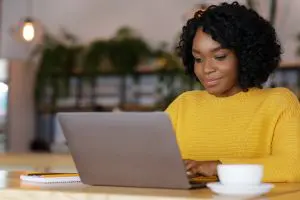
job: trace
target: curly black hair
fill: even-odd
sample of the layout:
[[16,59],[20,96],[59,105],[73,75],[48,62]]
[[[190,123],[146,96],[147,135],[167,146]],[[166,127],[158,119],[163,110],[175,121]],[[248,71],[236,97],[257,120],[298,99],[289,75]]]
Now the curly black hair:
[[238,58],[238,84],[243,89],[247,89],[253,87],[262,87],[262,84],[267,81],[268,77],[276,68],[278,66],[281,59],[281,46],[278,40],[275,30],[269,22],[260,16],[253,10],[241,5],[237,2],[230,3],[222,3],[219,5],[215,5],[209,6],[206,10],[202,10],[196,12],[193,18],[189,19],[183,28],[180,38],[179,44],[177,48],[179,55],[182,59],[186,73],[195,78],[194,69],[194,59],[192,53],[193,38],[195,37],[196,32],[200,27],[206,33],[208,34],[224,48],[232,50]]

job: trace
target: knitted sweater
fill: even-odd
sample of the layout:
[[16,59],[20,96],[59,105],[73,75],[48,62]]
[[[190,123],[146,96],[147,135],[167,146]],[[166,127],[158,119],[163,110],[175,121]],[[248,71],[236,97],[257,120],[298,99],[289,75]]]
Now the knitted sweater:
[[300,105],[298,100],[294,94],[287,89],[283,88],[265,89],[252,88],[246,92],[240,92],[232,96],[226,97],[216,97],[204,91],[192,91],[186,92],[178,96],[169,106],[166,111],[169,115],[176,133],[176,136],[183,159],[191,159],[199,161],[208,160],[218,160],[225,164],[260,164],[264,165],[264,182],[291,182],[300,181]]

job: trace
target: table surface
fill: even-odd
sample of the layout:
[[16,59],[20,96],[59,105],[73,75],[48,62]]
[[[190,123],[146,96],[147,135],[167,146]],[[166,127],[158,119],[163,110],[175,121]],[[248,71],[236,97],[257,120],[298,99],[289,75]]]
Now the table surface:
[[[107,200],[116,199],[120,200],[127,199],[181,199],[216,199],[220,200],[231,199],[235,200],[240,198],[228,198],[216,195],[207,189],[187,190],[150,189],[146,188],[114,187],[90,186],[76,183],[68,184],[30,184],[20,181],[20,175],[26,171],[39,171],[43,172],[56,171],[62,171],[67,172],[76,170],[72,159],[70,155],[38,154],[0,154],[0,199],[20,199],[24,200],[29,199],[88,199]],[[275,188],[267,195],[255,199],[265,200],[300,199],[300,183],[281,183],[275,184]]]

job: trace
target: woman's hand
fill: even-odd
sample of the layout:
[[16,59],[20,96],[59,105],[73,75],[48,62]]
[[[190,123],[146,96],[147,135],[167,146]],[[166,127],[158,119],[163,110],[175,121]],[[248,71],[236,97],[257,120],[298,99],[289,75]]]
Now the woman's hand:
[[188,160],[184,160],[185,165],[187,173],[189,177],[206,176],[216,176],[217,174],[217,165],[222,163],[219,161],[200,161]]

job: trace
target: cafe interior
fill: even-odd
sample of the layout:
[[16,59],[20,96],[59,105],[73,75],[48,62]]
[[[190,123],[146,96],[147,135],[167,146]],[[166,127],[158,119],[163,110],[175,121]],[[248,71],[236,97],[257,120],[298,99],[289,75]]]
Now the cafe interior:
[[[216,194],[207,188],[188,190],[128,187],[92,186],[83,184],[57,183],[47,184],[22,182],[20,177],[28,172],[51,173],[74,173],[78,172],[62,129],[57,117],[58,113],[99,112],[119,113],[126,112],[143,112],[164,111],[177,95],[185,91],[194,90],[203,90],[203,86],[197,81],[189,79],[184,72],[182,64],[175,51],[182,25],[191,17],[196,10],[203,9],[210,5],[224,2],[219,0],[191,0],[187,1],[177,0],[125,0],[0,0],[0,116],[0,199],[163,199],[243,199],[243,197],[224,197]],[[252,8],[265,18],[273,23],[283,47],[284,51],[280,65],[264,85],[264,87],[288,87],[300,100],[300,35],[299,16],[300,1],[296,0],[281,1],[277,0],[241,0],[237,2]],[[250,199],[300,199],[300,183],[279,183],[266,195]],[[99,169],[101,171],[101,162],[96,162]],[[82,148],[88,144],[82,141]],[[106,53],[113,49],[113,53]]]

